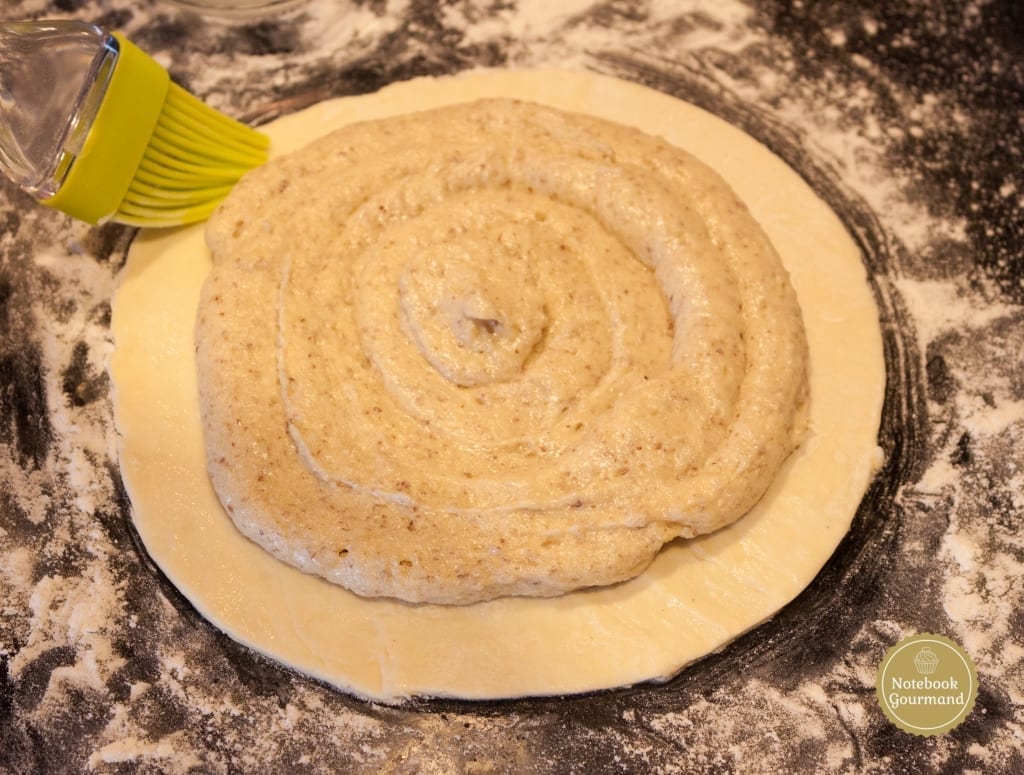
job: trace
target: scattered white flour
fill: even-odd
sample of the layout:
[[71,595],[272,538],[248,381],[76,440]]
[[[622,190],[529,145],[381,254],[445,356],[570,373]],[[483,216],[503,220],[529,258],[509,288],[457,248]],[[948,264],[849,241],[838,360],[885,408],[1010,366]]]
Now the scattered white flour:
[[[302,90],[310,77],[364,70],[374,77],[484,65],[585,67],[628,76],[612,55],[733,98],[786,130],[841,187],[866,203],[885,236],[892,282],[881,291],[905,307],[916,334],[927,412],[925,463],[900,493],[901,535],[892,562],[939,566],[923,612],[889,609],[885,600],[815,676],[769,684],[756,675],[724,676],[721,688],[669,707],[628,694],[608,702],[606,715],[582,725],[559,701],[493,715],[476,709],[407,711],[369,707],[253,659],[239,659],[181,603],[168,598],[135,551],[122,522],[113,466],[115,437],[101,375],[110,346],[106,314],[119,260],[86,229],[6,195],[0,196],[0,217],[19,216],[0,235],[5,270],[17,274],[17,301],[29,300],[27,336],[38,346],[52,439],[39,464],[18,465],[19,449],[0,443],[0,656],[19,693],[5,741],[35,751],[27,732],[89,746],[70,766],[104,772],[344,771],[349,772],[567,772],[598,750],[611,770],[659,773],[706,771],[882,773],[901,770],[906,762],[874,755],[864,743],[880,730],[892,735],[873,698],[876,667],[886,648],[926,624],[962,642],[977,663],[985,699],[967,721],[985,729],[959,752],[953,736],[929,741],[918,769],[1011,772],[1024,760],[1024,643],[1020,642],[1020,611],[1024,610],[1024,477],[1023,312],[962,268],[971,262],[967,221],[952,210],[928,208],[917,171],[891,163],[893,149],[937,126],[954,126],[966,136],[981,131],[986,117],[967,114],[950,94],[929,93],[886,81],[870,59],[852,49],[859,36],[887,36],[885,14],[857,13],[827,27],[827,43],[858,77],[845,78],[840,67],[823,68],[812,84],[800,80],[801,51],[761,26],[756,6],[739,0],[616,2],[447,3],[432,19],[412,0],[360,2],[311,1],[303,6],[284,48],[275,53],[241,46],[233,22],[194,23],[187,46],[150,38],[158,59],[212,104],[239,115]],[[124,0],[84,0],[61,16],[124,18],[128,37],[147,39],[158,12],[173,32],[178,22],[167,6]],[[44,14],[57,6],[44,0],[5,3],[4,18]],[[80,403],[70,399],[65,374],[76,358],[85,380]],[[1008,205],[1024,209],[1024,193],[1008,178],[994,189]],[[962,24],[977,24],[987,4],[972,1],[962,8]],[[489,46],[505,57],[488,60]]]
[[973,288],[950,281],[913,281],[905,278],[896,281],[922,339],[922,350],[941,348],[945,373],[958,387],[949,400],[930,399],[935,452],[927,469],[909,490],[925,497],[930,510],[944,503],[945,528],[937,558],[943,567],[942,605],[951,627],[949,634],[965,647],[977,666],[982,687],[1004,693],[1013,708],[1010,721],[995,733],[998,744],[969,751],[993,770],[991,750],[1024,752],[1024,645],[1019,640],[1019,612],[1024,609],[1024,545],[1012,515],[1020,516],[1021,483],[1019,450],[1024,449],[1024,401],[1020,397],[1021,360],[1005,356],[1024,347],[1023,309],[993,301],[995,294],[990,288]]
[[954,280],[921,280],[904,276],[894,278],[894,284],[908,306],[911,318],[914,322],[920,342],[925,345],[938,339],[942,334],[955,331],[979,330],[1000,319],[1009,319],[1021,310],[997,301],[995,292],[985,297],[967,287],[965,283]]
[[154,742],[139,739],[132,737],[123,737],[98,749],[89,757],[88,766],[93,770],[104,764],[132,762],[139,763],[152,762],[158,766],[174,772],[186,772],[193,768],[200,768],[204,762],[195,754],[183,748],[188,742],[184,733],[176,732]]
[[11,674],[16,677],[42,653],[56,647],[73,648],[80,657],[75,664],[56,668],[52,671],[43,701],[53,703],[65,703],[69,688],[88,689],[98,692],[105,692],[107,679],[126,662],[112,645],[110,635],[119,621],[119,586],[111,577],[109,571],[101,561],[95,561],[78,577],[45,576],[34,585],[29,603],[32,616],[30,637],[10,661]]

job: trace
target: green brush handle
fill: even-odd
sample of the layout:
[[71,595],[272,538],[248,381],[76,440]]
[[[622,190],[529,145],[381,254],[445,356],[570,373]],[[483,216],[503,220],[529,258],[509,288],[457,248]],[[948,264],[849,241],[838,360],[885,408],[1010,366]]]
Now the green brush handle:
[[47,205],[94,224],[115,215],[133,180],[161,113],[170,83],[169,75],[160,65],[117,32],[111,36],[118,48],[117,58],[107,88],[81,151],[59,189],[50,197],[41,201]]

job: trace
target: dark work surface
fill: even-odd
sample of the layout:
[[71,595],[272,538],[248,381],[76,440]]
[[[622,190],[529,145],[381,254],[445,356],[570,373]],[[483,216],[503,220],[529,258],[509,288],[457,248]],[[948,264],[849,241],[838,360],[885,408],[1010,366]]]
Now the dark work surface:
[[[312,0],[286,15],[263,19],[205,20],[162,2],[14,1],[0,9],[0,19],[71,16],[123,29],[189,89],[231,114],[262,120],[327,97],[370,92],[392,81],[482,67],[580,67],[642,83],[707,108],[757,137],[797,169],[838,212],[862,247],[882,317],[889,380],[881,440],[887,459],[839,550],[809,589],[774,619],[660,686],[643,686],[586,696],[493,703],[421,701],[399,709],[368,704],[303,678],[237,645],[210,627],[154,568],[136,541],[117,468],[108,379],[110,297],[133,232],[117,225],[90,229],[38,206],[7,183],[0,196],[0,772],[270,772],[435,773],[760,772],[1024,772],[1024,268],[1024,7],[1015,2],[570,2],[560,14],[541,1],[454,3]],[[930,739],[905,734],[885,720],[874,697],[875,668],[888,648],[913,631],[945,634],[964,645],[978,665],[981,689],[974,712],[954,732]]]

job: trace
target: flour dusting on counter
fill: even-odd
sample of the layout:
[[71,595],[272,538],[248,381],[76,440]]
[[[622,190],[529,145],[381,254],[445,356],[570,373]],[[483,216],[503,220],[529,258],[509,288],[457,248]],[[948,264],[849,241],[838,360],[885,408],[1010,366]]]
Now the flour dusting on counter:
[[[487,66],[586,68],[640,82],[700,105],[756,135],[800,171],[843,218],[862,246],[882,311],[893,383],[883,439],[888,463],[845,544],[808,593],[771,621],[667,684],[577,698],[480,705],[436,702],[395,709],[357,702],[260,659],[213,631],[148,562],[128,527],[126,500],[120,488],[104,361],[109,352],[109,298],[132,233],[115,226],[87,229],[36,206],[11,185],[0,185],[0,704],[0,769],[18,772],[490,772],[763,772],[1024,771],[1024,470],[1024,282],[1019,255],[1024,233],[1024,130],[1018,120],[1024,93],[1020,14],[1012,0],[950,4],[919,0],[900,4],[725,2],[571,2],[558,10],[535,0],[505,3],[311,0],[286,15],[260,20],[208,22],[157,0],[12,0],[0,12],[3,19],[68,15],[122,28],[185,85],[233,115],[272,116],[330,96],[368,92],[394,80]],[[887,647],[921,630],[946,634],[963,644],[978,665],[981,688],[975,711],[953,733],[928,740],[904,734],[885,721],[873,697],[875,670]]]

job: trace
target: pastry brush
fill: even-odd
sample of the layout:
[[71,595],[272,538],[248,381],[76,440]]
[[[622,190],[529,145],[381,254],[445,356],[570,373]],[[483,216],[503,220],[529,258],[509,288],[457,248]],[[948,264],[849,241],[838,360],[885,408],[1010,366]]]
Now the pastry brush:
[[269,141],[263,134],[214,110],[170,80],[167,71],[119,33],[108,34],[96,26],[74,21],[0,22],[0,167],[17,185],[43,203],[92,224],[109,220],[145,227],[180,225],[206,219],[244,173],[266,161]]

